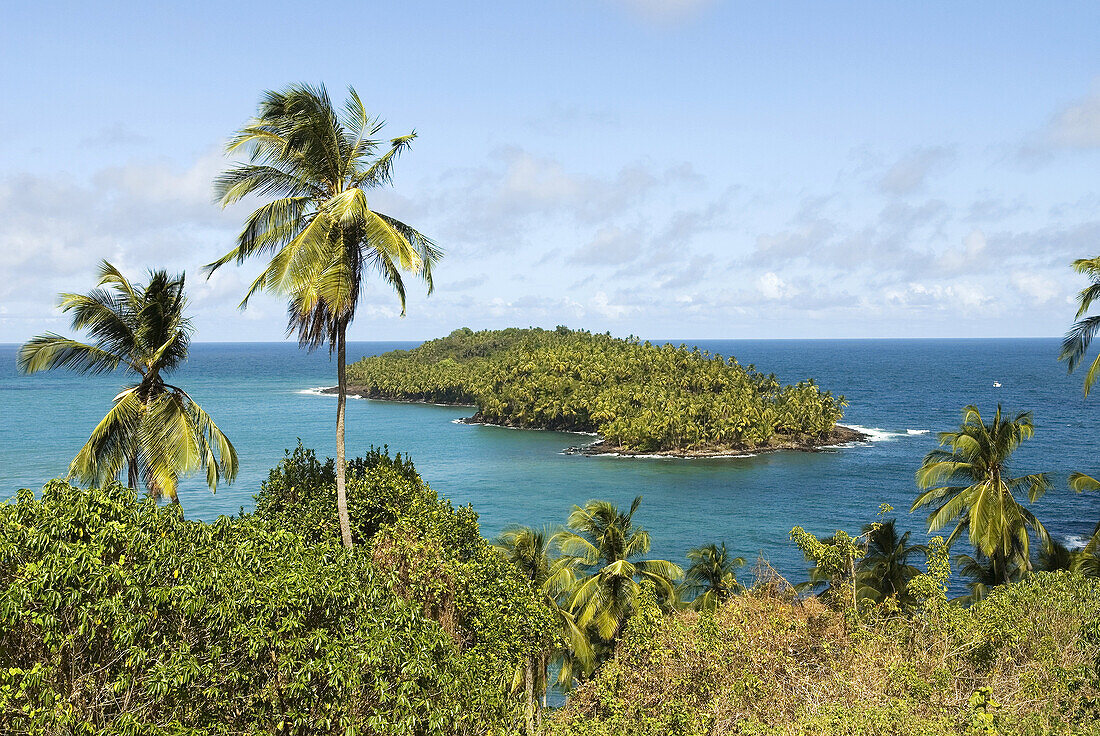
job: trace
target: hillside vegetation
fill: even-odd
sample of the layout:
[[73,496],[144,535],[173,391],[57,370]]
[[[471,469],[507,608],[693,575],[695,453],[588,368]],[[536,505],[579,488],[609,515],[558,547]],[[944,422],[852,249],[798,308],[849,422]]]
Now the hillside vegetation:
[[659,345],[560,327],[553,331],[534,328],[475,332],[465,328],[407,351],[395,351],[361,360],[348,368],[350,392],[373,398],[477,405],[477,421],[513,426],[600,433],[608,447],[625,451],[738,450],[803,443],[820,444],[828,440],[846,404],[842,398],[821,390],[810,380],[787,386],[749,366],[741,366],[735,359],[670,345]]
[[546,732],[555,736],[809,736],[966,735],[991,734],[1096,734],[1100,724],[1100,581],[1067,572],[1038,574],[1000,589],[968,610],[940,603],[909,616],[865,616],[857,624],[850,614],[817,598],[793,601],[762,587],[735,598],[712,612],[684,611],[662,617],[655,603],[634,617],[614,659],[571,695],[567,706],[550,717]]
[[409,463],[376,452],[352,464],[348,489],[359,548],[344,550],[334,507],[334,468],[299,447],[273,470],[258,499],[257,513],[208,523],[184,521],[177,507],[163,507],[118,484],[80,490],[58,480],[47,484],[39,499],[23,490],[15,503],[0,504],[0,734],[374,734],[399,735],[516,733],[522,726],[522,706],[508,688],[515,669],[550,638],[551,618],[528,585],[480,535],[474,512],[454,509],[424,484]]

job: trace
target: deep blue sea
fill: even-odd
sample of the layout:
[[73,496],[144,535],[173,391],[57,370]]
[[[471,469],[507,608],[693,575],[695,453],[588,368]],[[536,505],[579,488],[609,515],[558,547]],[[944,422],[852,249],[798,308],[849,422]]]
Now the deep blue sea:
[[[355,400],[348,403],[349,455],[383,443],[410,455],[432,487],[458,504],[471,504],[479,512],[484,535],[492,537],[508,524],[554,525],[563,522],[572,505],[601,497],[627,506],[636,494],[645,497],[636,520],[651,531],[654,555],[681,561],[687,548],[718,540],[752,561],[760,553],[789,578],[803,580],[805,563],[786,535],[794,524],[825,535],[839,528],[853,532],[874,517],[881,502],[895,506],[900,525],[924,537],[923,515],[907,513],[916,492],[913,476],[924,454],[936,445],[936,432],[957,427],[962,406],[972,403],[991,415],[999,402],[1010,411],[1034,410],[1037,430],[1014,457],[1016,473],[1050,471],[1057,487],[1032,508],[1058,538],[1079,543],[1100,517],[1100,494],[1075,495],[1065,487],[1070,471],[1100,472],[1095,438],[1100,435],[1100,396],[1083,399],[1080,375],[1069,376],[1057,361],[1058,339],[923,340],[715,340],[694,342],[702,349],[736,357],[788,382],[814,376],[821,386],[848,397],[844,423],[873,430],[870,444],[817,453],[786,452],[739,459],[693,460],[641,459],[563,455],[561,449],[591,440],[574,434],[461,425],[452,420],[471,414],[470,409]],[[299,437],[322,456],[333,454],[335,397],[312,394],[308,389],[335,384],[335,367],[326,352],[306,353],[292,343],[196,344],[176,380],[209,412],[238,448],[242,467],[236,482],[212,495],[197,476],[184,483],[180,495],[187,517],[207,520],[249,509],[266,472]],[[122,374],[93,377],[57,372],[22,377],[15,369],[15,345],[0,345],[0,500],[63,473],[126,379]],[[349,360],[416,343],[357,343],[349,345]]]

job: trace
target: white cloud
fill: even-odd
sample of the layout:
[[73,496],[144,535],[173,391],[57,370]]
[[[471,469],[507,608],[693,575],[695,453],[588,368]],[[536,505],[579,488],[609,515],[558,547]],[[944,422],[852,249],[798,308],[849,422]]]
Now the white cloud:
[[1061,147],[1083,149],[1100,147],[1100,80],[1086,97],[1071,104],[1054,116],[1048,127],[1048,135],[1053,144]]
[[[1064,291],[1053,279],[1039,273],[1022,271],[1016,271],[1011,278],[1011,283],[1014,288],[1029,297],[1034,304],[1045,304],[1054,300]],[[1071,294],[1070,300],[1074,299]]]
[[576,263],[592,265],[621,265],[637,259],[640,254],[644,240],[641,234],[635,230],[627,230],[617,226],[599,228],[593,239],[587,244],[575,250],[568,260]]
[[612,319],[620,319],[635,310],[634,307],[623,304],[612,303],[606,293],[602,291],[598,291],[591,300],[592,309],[599,315]]
[[794,289],[775,273],[768,271],[758,278],[756,283],[757,289],[764,298],[771,300],[777,300],[784,299],[797,293],[797,289]]
[[954,152],[949,148],[942,146],[935,146],[914,150],[894,163],[882,176],[877,183],[884,193],[895,195],[910,194],[920,190],[925,186],[927,178],[932,174],[943,170],[954,159]]
[[973,269],[985,257],[987,250],[987,238],[981,229],[974,229],[963,239],[962,247],[948,250],[941,255],[938,266],[941,272],[954,273]]

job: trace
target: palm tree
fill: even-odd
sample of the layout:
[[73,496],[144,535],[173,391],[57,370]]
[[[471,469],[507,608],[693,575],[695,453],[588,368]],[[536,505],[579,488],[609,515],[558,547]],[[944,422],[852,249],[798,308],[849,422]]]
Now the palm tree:
[[228,152],[247,151],[250,162],[230,168],[216,179],[215,189],[223,207],[249,196],[275,197],[255,210],[248,218],[233,250],[207,266],[208,275],[233,260],[239,264],[254,256],[271,256],[266,268],[252,284],[241,304],[242,309],[254,293],[266,290],[288,299],[288,333],[297,332],[299,344],[312,350],[326,344],[337,355],[338,375],[336,484],[338,512],[344,546],[353,546],[345,492],[346,332],[355,315],[367,273],[375,274],[397,294],[404,315],[406,295],[402,272],[411,272],[423,278],[432,292],[432,267],[442,254],[431,240],[398,219],[369,208],[366,190],[391,183],[394,161],[415,139],[415,132],[385,142],[375,137],[385,124],[368,115],[359,97],[351,87],[342,112],[337,112],[323,86],[294,85],[281,92],[265,92],[256,118],[240,130],[228,144]]
[[963,555],[956,556],[956,564],[960,575],[970,581],[966,584],[971,591],[968,595],[958,597],[953,600],[964,605],[970,605],[986,597],[993,588],[1003,583],[1018,580],[1025,571],[1021,564],[1022,558],[1018,555],[1008,559],[993,559],[979,554],[975,556]]
[[[1078,294],[1078,309],[1075,317],[1076,321],[1064,337],[1059,359],[1067,363],[1068,372],[1072,373],[1085,357],[1092,340],[1100,328],[1100,316],[1084,317],[1095,300],[1100,297],[1100,257],[1078,259],[1073,262],[1074,270],[1090,277],[1092,282]],[[1083,386],[1085,397],[1089,394],[1092,387],[1100,375],[1100,354],[1090,365],[1085,377]]]
[[549,682],[549,665],[552,660],[560,661],[558,684],[566,688],[572,681],[573,673],[589,672],[593,664],[593,650],[584,631],[578,626],[572,613],[561,606],[568,592],[562,586],[567,583],[568,576],[561,575],[562,564],[551,557],[550,536],[547,530],[523,526],[513,526],[505,529],[498,538],[495,546],[531,583],[540,594],[544,603],[554,614],[560,626],[560,635],[552,649],[542,654],[537,663],[532,657],[516,676],[513,686],[517,691],[522,682],[527,694],[529,705],[529,731],[534,726],[530,723],[537,692],[541,694],[544,708]]
[[635,560],[650,550],[650,537],[647,531],[634,525],[632,519],[642,501],[639,495],[625,513],[608,501],[591,500],[583,507],[575,506],[567,521],[567,528],[556,533],[552,538],[563,554],[558,573],[563,586],[569,588],[568,608],[575,616],[578,627],[592,632],[590,639],[597,648],[599,661],[609,655],[625,624],[641,601],[644,582],[652,585],[659,601],[666,608],[672,608],[676,599],[675,581],[683,576],[683,570],[672,562],[661,560]]
[[909,563],[910,556],[926,552],[925,545],[909,545],[910,531],[898,536],[895,518],[885,522],[868,524],[863,527],[863,534],[866,538],[866,552],[856,565],[858,596],[880,603],[893,598],[901,605],[907,605],[912,602],[907,592],[908,584],[913,577],[922,574],[922,570]]
[[214,492],[220,479],[231,483],[239,469],[235,449],[209,416],[182,388],[165,382],[164,378],[186,360],[193,328],[185,313],[184,275],[170,276],[164,270],[150,271],[147,285],[133,285],[112,265],[105,261],[100,264],[98,287],[87,294],[61,294],[60,309],[72,313],[72,329],[86,331],[92,339],[90,344],[51,333],[35,337],[20,347],[17,366],[26,374],[58,368],[96,374],[112,372],[120,366],[140,379],[114,397],[114,405],[70,464],[69,477],[94,486],[114,480],[125,470],[129,487],[136,489],[140,478],[154,498],[166,496],[178,504],[177,485],[180,477],[205,467],[208,487]]
[[1016,500],[1015,493],[1026,490],[1032,504],[1050,488],[1050,482],[1045,472],[1010,478],[1008,462],[1012,454],[1034,431],[1031,412],[1024,412],[1011,419],[1005,418],[999,405],[992,423],[985,423],[976,407],[968,405],[963,412],[963,423],[958,431],[940,433],[940,446],[949,445],[951,450],[937,449],[929,452],[916,475],[918,485],[926,490],[913,503],[910,511],[927,506],[935,507],[928,517],[928,532],[936,531],[953,522],[955,527],[946,541],[949,547],[965,531],[978,556],[990,558],[994,568],[1005,576],[1002,582],[1009,582],[1010,561],[1019,559],[1020,567],[1029,568],[1030,541],[1029,530],[1035,533],[1045,548],[1050,544],[1049,534],[1039,520]]
[[[1074,553],[1073,569],[1092,577],[1100,577],[1100,520],[1094,527],[1090,538],[1083,549]],[[1100,480],[1083,473],[1076,472],[1071,474],[1069,481],[1070,488],[1077,493],[1100,490]]]
[[1074,569],[1076,554],[1063,544],[1052,539],[1051,544],[1048,548],[1040,550],[1034,569],[1042,571],[1051,572]]
[[690,564],[684,577],[683,593],[692,597],[691,607],[697,610],[714,610],[721,604],[744,590],[744,586],[736,579],[736,570],[744,566],[746,560],[742,557],[730,557],[724,542],[719,545],[713,543],[689,550],[686,555]]

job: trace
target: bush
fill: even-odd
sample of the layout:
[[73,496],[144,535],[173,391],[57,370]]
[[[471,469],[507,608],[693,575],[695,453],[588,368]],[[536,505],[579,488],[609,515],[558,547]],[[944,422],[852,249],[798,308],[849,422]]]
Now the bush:
[[1062,573],[1034,575],[1024,582],[1010,585],[968,610],[954,608],[947,619],[890,617],[847,627],[843,613],[826,607],[814,598],[797,604],[766,596],[744,595],[711,613],[684,612],[629,629],[613,660],[577,692],[551,722],[549,732],[558,736],[586,735],[791,734],[1077,734],[1094,733],[1100,714],[1098,709],[1100,652],[1100,581]]
[[[174,507],[162,507],[117,484],[100,489],[76,489],[61,481],[49,482],[39,498],[23,490],[15,503],[0,504],[0,724],[2,733],[162,734],[317,733],[414,734],[514,733],[522,728],[522,704],[507,691],[513,671],[550,631],[546,613],[532,591],[479,536],[474,513],[454,510],[421,483],[411,464],[380,451],[359,462],[353,474],[362,548],[347,552],[334,542],[321,500],[328,492],[328,466],[300,447],[277,468],[261,494],[264,512],[206,523],[185,521]],[[453,602],[450,619],[442,613],[447,595]],[[295,508],[289,488],[305,503]]]

